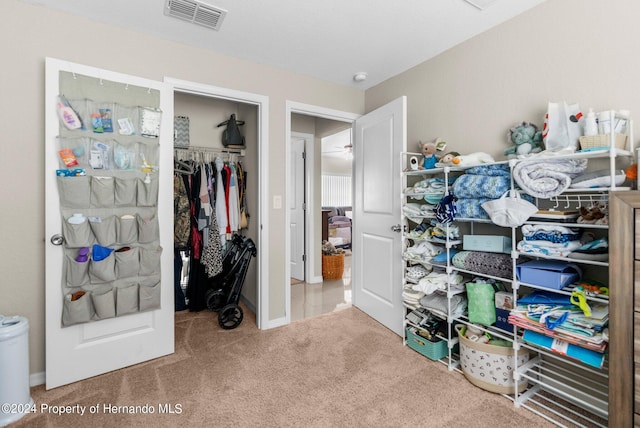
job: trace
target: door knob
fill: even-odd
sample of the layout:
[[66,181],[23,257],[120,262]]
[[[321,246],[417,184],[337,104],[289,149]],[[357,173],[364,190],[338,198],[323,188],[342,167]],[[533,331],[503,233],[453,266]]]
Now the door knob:
[[56,234],[52,236],[51,235],[50,242],[54,245],[59,246],[63,244],[64,242],[64,237],[60,234]]
[[400,232],[404,229],[403,228],[400,224],[395,225],[391,226],[391,230],[394,232]]

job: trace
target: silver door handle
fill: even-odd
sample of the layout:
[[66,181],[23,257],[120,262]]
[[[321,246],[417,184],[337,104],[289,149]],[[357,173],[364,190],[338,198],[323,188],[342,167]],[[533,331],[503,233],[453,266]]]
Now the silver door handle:
[[59,246],[63,244],[65,240],[63,236],[60,234],[56,234],[52,236],[51,235],[50,242],[54,245]]
[[398,233],[402,231],[403,229],[403,227],[399,224],[391,226],[391,230],[394,232],[398,232]]

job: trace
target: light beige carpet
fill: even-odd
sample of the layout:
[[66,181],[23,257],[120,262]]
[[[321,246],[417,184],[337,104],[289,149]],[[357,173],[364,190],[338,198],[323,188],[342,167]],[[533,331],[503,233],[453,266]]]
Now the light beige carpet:
[[[526,409],[516,409],[511,401],[473,386],[460,373],[448,371],[443,364],[431,361],[402,345],[402,339],[354,307],[337,312],[296,322],[280,328],[259,332],[250,313],[236,330],[224,331],[219,328],[214,313],[176,313],[176,354],[49,391],[40,386],[31,391],[38,408],[42,405],[99,405],[101,410],[93,415],[57,415],[40,413],[26,416],[9,427],[225,427],[480,427],[503,428],[553,426]],[[155,410],[155,414],[115,414],[103,411],[105,406],[149,406]],[[159,414],[159,405],[171,405],[174,411],[180,408],[180,414]]]

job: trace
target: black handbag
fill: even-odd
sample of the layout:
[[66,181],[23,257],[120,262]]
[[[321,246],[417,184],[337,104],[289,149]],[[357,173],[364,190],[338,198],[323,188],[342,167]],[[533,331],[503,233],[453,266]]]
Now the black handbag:
[[241,132],[239,127],[243,125],[246,122],[236,120],[235,114],[231,114],[229,119],[217,125],[217,127],[226,126],[226,128],[223,132],[222,137],[222,144],[226,147],[241,148],[245,148],[245,139]]

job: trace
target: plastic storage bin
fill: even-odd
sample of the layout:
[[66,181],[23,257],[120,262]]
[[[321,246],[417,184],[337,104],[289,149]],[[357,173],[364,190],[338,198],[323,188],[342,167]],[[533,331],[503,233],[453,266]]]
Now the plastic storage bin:
[[416,351],[432,360],[436,361],[448,356],[448,348],[446,340],[440,340],[433,342],[416,334],[416,329],[412,327],[406,327],[407,340],[407,345]]
[[30,395],[28,337],[29,324],[27,319],[19,316],[7,317],[0,315],[0,404],[8,404],[0,409],[0,428],[21,418],[33,405],[33,401]]

